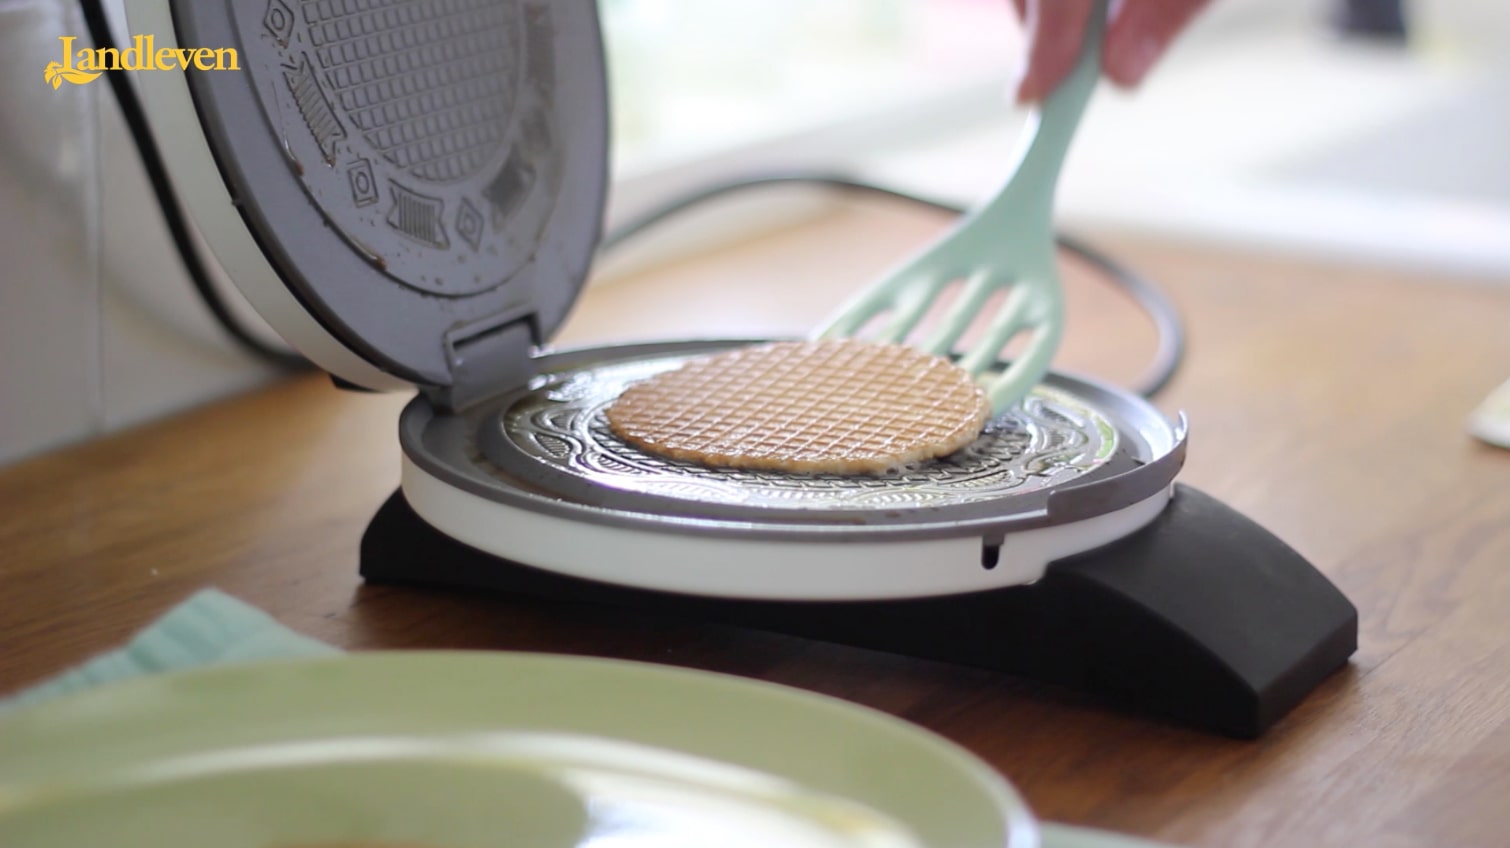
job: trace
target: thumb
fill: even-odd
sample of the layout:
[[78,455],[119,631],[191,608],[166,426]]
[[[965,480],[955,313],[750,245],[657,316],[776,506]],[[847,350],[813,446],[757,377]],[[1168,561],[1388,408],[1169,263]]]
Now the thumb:
[[1180,33],[1208,0],[1124,0],[1108,28],[1103,49],[1103,69],[1106,76],[1119,85],[1128,87],[1137,86]]
[[1038,101],[1052,91],[1072,69],[1079,54],[1092,6],[1092,0],[1036,0],[1027,5],[1027,22],[1029,33],[1029,51],[1027,69],[1018,87],[1018,100],[1024,102]]

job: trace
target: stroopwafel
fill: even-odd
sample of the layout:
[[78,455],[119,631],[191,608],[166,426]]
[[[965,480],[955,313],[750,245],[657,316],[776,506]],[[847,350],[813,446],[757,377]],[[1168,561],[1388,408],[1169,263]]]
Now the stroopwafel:
[[609,424],[616,436],[649,453],[713,466],[809,473],[872,473],[953,453],[976,439],[990,415],[987,401],[968,373],[945,359],[899,345],[840,339],[773,343],[742,348],[690,361],[681,367],[629,387],[607,410]]

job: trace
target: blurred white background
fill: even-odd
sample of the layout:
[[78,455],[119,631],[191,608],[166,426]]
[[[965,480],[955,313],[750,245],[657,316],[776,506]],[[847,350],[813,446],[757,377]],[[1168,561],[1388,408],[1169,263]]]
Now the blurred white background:
[[[1143,232],[1355,262],[1420,267],[1446,277],[1505,283],[1510,275],[1510,5],[1502,0],[1437,0],[1409,4],[1410,42],[1394,46],[1339,39],[1327,23],[1333,4],[1324,0],[1218,0],[1137,94],[1103,92],[1091,109],[1065,175],[1060,214],[1066,226]],[[966,201],[984,194],[1002,177],[1019,116],[1005,94],[1021,60],[1022,38],[1005,0],[602,0],[616,112],[612,220],[619,220],[673,192],[721,177],[782,167],[827,167],[855,171],[903,187]],[[0,464],[256,385],[270,374],[226,343],[184,279],[108,90],[102,83],[53,91],[41,79],[60,35],[85,35],[77,7],[67,0],[0,0]],[[668,254],[803,221],[828,203],[824,195],[799,193],[737,201],[662,231],[604,269],[602,284],[612,285],[618,272]]]

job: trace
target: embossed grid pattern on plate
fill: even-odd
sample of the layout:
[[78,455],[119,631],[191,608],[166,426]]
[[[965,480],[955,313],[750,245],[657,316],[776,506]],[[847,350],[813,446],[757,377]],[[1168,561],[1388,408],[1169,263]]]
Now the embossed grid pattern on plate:
[[417,176],[437,183],[462,179],[484,164],[505,140],[514,82],[511,47],[517,43],[521,17],[515,4],[489,0],[305,0],[301,8],[326,83],[346,117],[387,160]]

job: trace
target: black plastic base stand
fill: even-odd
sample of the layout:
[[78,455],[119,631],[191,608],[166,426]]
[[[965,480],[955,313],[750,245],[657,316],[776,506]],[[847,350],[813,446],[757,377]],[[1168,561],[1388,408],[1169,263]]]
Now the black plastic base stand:
[[1128,709],[1155,714],[1236,737],[1256,737],[1287,713],[1356,651],[1357,610],[1330,582],[1298,554],[1260,526],[1200,491],[1178,484],[1170,505],[1150,526],[1111,546],[1052,564],[1043,578],[1030,585],[946,597],[887,601],[799,602],[713,599],[614,586],[508,562],[456,542],[428,526],[397,493],[380,509],[362,538],[361,573],[368,581],[487,588],[565,602],[607,604],[634,610],[744,626],[900,654],[988,668],[1077,689]]

